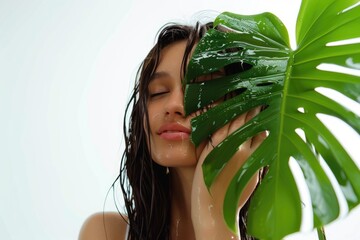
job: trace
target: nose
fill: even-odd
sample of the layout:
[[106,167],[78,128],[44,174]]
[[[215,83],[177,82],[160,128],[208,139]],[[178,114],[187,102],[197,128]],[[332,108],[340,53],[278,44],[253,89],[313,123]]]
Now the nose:
[[171,92],[169,96],[168,100],[165,105],[165,110],[167,115],[174,116],[178,115],[183,116],[185,116],[184,110],[184,106],[183,102],[184,100],[184,96],[182,88],[180,88]]

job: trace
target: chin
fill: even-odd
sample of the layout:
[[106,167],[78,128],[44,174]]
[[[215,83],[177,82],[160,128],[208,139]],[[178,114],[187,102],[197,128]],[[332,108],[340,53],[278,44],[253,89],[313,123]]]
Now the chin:
[[167,167],[191,167],[196,166],[197,162],[196,154],[194,146],[189,144],[179,144],[181,145],[171,144],[172,145],[167,144],[166,146],[162,145],[152,146],[152,152],[151,150],[152,159],[157,163],[162,166]]
[[195,155],[196,154],[186,155],[180,156],[180,154],[176,154],[176,156],[173,152],[172,154],[158,155],[153,154],[152,159],[158,164],[165,167],[175,168],[178,167],[196,167],[197,161]]

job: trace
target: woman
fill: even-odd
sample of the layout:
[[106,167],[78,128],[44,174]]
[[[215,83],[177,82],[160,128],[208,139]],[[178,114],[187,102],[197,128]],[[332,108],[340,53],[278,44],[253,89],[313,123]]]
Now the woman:
[[[80,239],[228,239],[251,239],[246,233],[246,203],[256,186],[259,179],[257,175],[250,181],[239,202],[239,224],[240,232],[239,236],[232,233],[227,227],[223,219],[222,208],[226,188],[235,172],[262,141],[265,136],[262,134],[248,141],[242,145],[211,188],[211,196],[204,184],[201,165],[208,153],[227,136],[257,114],[260,109],[255,109],[240,116],[214,133],[208,141],[204,142],[196,149],[190,140],[191,127],[190,120],[199,113],[194,113],[188,116],[184,114],[182,81],[188,60],[197,42],[213,24],[209,23],[204,25],[198,24],[194,26],[171,24],[164,27],[159,33],[157,42],[143,62],[138,73],[138,78],[127,111],[131,111],[128,130],[125,122],[125,131],[126,147],[122,160],[121,172],[118,178],[121,184],[127,212],[125,216],[115,213],[96,214],[90,217],[85,223],[80,234]],[[228,71],[225,70],[202,77],[196,81],[204,81],[223,76]]]

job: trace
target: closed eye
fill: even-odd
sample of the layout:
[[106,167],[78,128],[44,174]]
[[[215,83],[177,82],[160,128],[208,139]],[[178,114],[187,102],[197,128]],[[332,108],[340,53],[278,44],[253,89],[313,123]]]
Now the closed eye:
[[163,92],[150,93],[150,98],[155,98],[167,93],[169,92],[167,91],[161,91]]

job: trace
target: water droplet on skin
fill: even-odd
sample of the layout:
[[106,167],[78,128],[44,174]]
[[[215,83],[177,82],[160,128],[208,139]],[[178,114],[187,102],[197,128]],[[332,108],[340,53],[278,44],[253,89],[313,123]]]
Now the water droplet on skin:
[[[211,216],[213,215],[212,212],[213,206],[211,203],[208,207],[208,210]],[[211,225],[214,226],[215,226],[216,222],[214,217],[211,217],[212,219]]]

